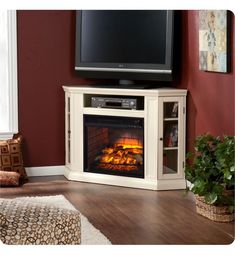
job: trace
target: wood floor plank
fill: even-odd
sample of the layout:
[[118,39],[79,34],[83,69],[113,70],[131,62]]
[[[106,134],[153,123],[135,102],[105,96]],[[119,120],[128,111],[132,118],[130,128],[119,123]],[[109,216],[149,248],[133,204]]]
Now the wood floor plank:
[[190,194],[187,198],[183,196],[183,191],[153,191],[87,183],[67,181],[63,176],[54,176],[52,177],[31,177],[29,181],[23,187],[13,188],[0,188],[0,197],[10,198],[22,196],[39,196],[63,194],[80,212],[88,218],[91,223],[110,239],[113,244],[229,244],[233,242],[234,238],[234,223],[219,223],[213,222],[199,215],[195,211],[194,197]]

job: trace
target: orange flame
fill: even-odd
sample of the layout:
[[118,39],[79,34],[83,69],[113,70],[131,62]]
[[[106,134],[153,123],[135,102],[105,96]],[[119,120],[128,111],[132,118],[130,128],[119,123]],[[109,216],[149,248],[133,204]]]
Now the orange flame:
[[98,168],[113,170],[129,171],[138,169],[138,165],[142,165],[143,163],[143,147],[141,143],[138,139],[128,138],[119,138],[113,146],[104,148],[102,151],[102,154],[98,157],[99,163]]

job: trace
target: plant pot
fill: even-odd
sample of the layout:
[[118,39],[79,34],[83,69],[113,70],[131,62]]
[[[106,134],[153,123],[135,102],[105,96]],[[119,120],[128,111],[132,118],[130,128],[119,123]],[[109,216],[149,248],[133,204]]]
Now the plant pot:
[[224,206],[210,205],[205,203],[204,197],[196,195],[195,194],[196,208],[196,212],[201,215],[213,221],[220,222],[230,222],[234,220],[234,213],[229,212],[229,207],[225,205]]

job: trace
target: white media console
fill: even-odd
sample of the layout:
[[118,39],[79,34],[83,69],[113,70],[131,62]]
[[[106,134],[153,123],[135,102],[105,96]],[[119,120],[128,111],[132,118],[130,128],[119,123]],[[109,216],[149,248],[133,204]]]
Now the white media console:
[[[131,89],[101,88],[81,86],[63,86],[65,93],[65,118],[66,170],[65,175],[67,179],[71,180],[121,186],[155,190],[184,189],[187,185],[184,177],[185,159],[185,131],[186,109],[186,99],[187,91],[182,89],[165,88],[153,89]],[[87,162],[85,162],[86,154],[84,147],[84,116],[101,116],[126,117],[142,119],[144,124],[143,131],[143,169],[144,175],[140,178],[132,177],[90,172],[85,170]],[[120,98],[125,97],[137,98],[142,101],[143,106],[138,109],[101,108],[93,107],[91,102],[93,97],[111,97],[115,96]]]

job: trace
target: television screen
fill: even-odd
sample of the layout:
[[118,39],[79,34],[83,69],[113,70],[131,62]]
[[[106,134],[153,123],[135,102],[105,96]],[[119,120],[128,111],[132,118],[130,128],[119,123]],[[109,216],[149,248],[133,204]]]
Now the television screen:
[[172,67],[173,23],[173,11],[161,10],[92,10],[77,11],[77,25],[76,48],[76,64],[75,69],[81,72],[88,77],[95,77],[125,79],[132,79],[167,80],[171,79]]

